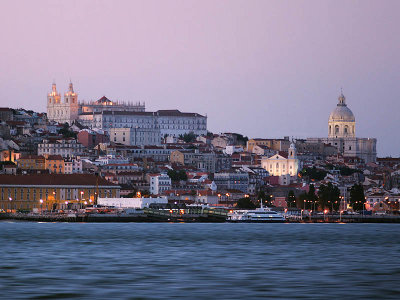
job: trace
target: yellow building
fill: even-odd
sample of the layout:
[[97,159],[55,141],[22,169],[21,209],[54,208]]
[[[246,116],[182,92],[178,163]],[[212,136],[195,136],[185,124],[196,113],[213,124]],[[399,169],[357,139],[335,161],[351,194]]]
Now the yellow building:
[[116,198],[120,198],[120,186],[113,184],[98,176],[90,174],[42,174],[20,175],[8,175],[0,174],[0,210],[31,210],[35,208],[46,210],[65,209],[66,207],[90,205],[94,203],[97,197]]
[[45,168],[51,173],[56,174],[64,174],[65,172],[65,165],[64,158],[60,155],[50,155],[46,156]]
[[29,155],[19,158],[17,161],[17,165],[19,169],[24,170],[45,170],[45,159],[43,156],[33,155]]
[[180,165],[184,165],[185,161],[185,158],[184,153],[181,152],[177,150],[173,151],[172,151],[170,155],[170,161],[171,163],[175,163]]
[[0,161],[9,161],[16,162],[21,156],[22,155],[18,152],[13,151],[15,150],[2,150],[0,153]]
[[262,146],[266,146],[271,149],[277,151],[288,151],[290,145],[290,141],[288,136],[283,139],[249,139],[247,142],[247,151],[249,152],[253,152],[253,149],[255,145]]

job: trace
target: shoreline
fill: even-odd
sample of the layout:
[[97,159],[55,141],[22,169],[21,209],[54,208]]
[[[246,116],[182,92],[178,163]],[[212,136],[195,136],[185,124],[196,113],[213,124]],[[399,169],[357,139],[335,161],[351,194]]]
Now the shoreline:
[[303,219],[297,218],[289,218],[285,221],[280,222],[272,221],[262,221],[258,222],[248,221],[231,221],[221,217],[206,215],[190,215],[154,217],[154,216],[144,214],[126,215],[108,215],[104,214],[98,215],[92,215],[88,214],[84,215],[67,215],[63,214],[43,215],[21,214],[16,215],[4,214],[0,214],[0,221],[16,221],[39,222],[69,222],[73,223],[77,222],[82,223],[206,223],[290,223],[400,223],[400,216],[396,215],[384,215],[370,216],[354,215],[350,216],[346,215],[341,217],[336,215],[303,217]]

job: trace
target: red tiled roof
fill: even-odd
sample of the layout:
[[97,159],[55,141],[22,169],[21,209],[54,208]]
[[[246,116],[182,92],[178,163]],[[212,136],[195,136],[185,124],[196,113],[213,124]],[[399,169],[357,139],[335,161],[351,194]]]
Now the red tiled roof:
[[47,160],[63,160],[63,157],[60,155],[49,155],[47,158]]
[[35,185],[39,186],[44,185],[52,185],[56,186],[58,185],[81,186],[94,186],[94,187],[98,184],[99,187],[104,186],[109,186],[118,187],[118,186],[109,182],[103,178],[90,174],[41,174],[19,175],[8,175],[0,174],[0,185],[18,185],[22,186],[27,185]]
[[29,159],[44,159],[42,160],[46,159],[42,156],[36,155],[26,155],[28,156],[24,156],[18,159],[18,160]]

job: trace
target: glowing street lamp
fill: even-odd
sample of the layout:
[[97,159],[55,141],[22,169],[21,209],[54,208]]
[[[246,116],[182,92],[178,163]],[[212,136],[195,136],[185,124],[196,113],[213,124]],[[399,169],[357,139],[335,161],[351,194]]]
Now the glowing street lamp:
[[12,199],[13,201],[12,197],[9,197],[10,205],[10,209],[12,213]]
[[43,212],[42,207],[43,203],[43,199],[40,199],[39,201],[40,203],[41,209],[41,213],[42,215],[42,210]]

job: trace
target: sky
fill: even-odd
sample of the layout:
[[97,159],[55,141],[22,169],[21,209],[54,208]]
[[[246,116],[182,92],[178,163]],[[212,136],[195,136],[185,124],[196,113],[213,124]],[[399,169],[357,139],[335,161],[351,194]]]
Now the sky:
[[400,156],[399,114],[400,110],[400,1],[339,1],[293,1],[219,0],[183,1],[117,1],[72,1],[17,1],[0,0],[0,107],[22,107],[42,112],[46,111],[46,96],[55,80],[59,92],[64,93],[71,79],[80,100],[95,100],[105,95],[111,100],[134,101],[146,101],[146,110],[173,109],[204,114],[208,116],[208,129],[213,132],[238,132],[250,137],[289,137],[299,138],[328,136],[328,115],[335,108],[341,87],[356,120],[356,136],[377,138],[378,156]]

